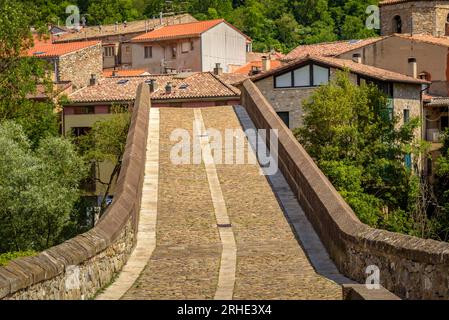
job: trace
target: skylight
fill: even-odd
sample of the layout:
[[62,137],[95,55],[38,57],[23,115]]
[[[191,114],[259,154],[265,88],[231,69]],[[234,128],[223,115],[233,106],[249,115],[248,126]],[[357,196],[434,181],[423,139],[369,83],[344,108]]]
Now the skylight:
[[120,80],[116,83],[119,84],[124,85],[125,84],[130,81],[127,79],[123,79],[121,80]]

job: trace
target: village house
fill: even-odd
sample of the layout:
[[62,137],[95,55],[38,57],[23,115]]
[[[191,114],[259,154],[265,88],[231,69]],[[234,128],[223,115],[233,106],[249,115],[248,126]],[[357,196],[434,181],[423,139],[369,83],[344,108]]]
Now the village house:
[[[152,108],[174,107],[185,108],[219,106],[240,104],[240,90],[228,84],[211,72],[197,73],[188,73],[142,76],[110,77],[97,80],[93,79],[91,85],[72,93],[69,97],[69,101],[63,106],[63,131],[66,136],[72,135],[79,136],[88,132],[95,122],[107,120],[115,115],[111,112],[112,106],[132,106],[136,98],[137,87],[143,82],[150,87]],[[112,164],[103,164],[98,172],[93,173],[98,178],[104,181],[112,172]],[[91,196],[97,196],[103,192],[104,185],[97,183],[88,187]]]
[[357,61],[347,60],[330,57],[308,55],[302,58],[276,69],[254,76],[252,80],[271,104],[279,116],[289,128],[294,129],[302,125],[303,110],[302,105],[303,101],[312,95],[319,86],[327,83],[333,79],[338,70],[349,70],[351,80],[357,84],[364,82],[374,84],[388,96],[391,110],[405,122],[412,117],[421,117],[422,112],[421,101],[421,86],[429,83],[425,80],[417,79],[401,74],[365,65]]
[[424,168],[429,178],[432,182],[435,170],[434,163],[440,154],[439,150],[442,146],[440,139],[442,133],[449,125],[449,76],[447,72],[449,64],[449,1],[434,1],[386,0],[380,2],[381,36],[362,40],[341,41],[304,46],[299,46],[284,57],[283,61],[292,61],[309,54],[359,61],[363,64],[398,73],[414,78],[430,81],[430,85],[423,85],[422,89],[423,95],[422,138],[431,143],[429,155],[425,155]]
[[88,41],[97,40],[101,41],[103,48],[103,68],[113,68],[130,67],[132,63],[132,56],[130,40],[134,37],[152,30],[158,27],[198,21],[189,14],[182,14],[180,15],[174,15],[170,16],[162,15],[158,18],[128,22],[117,23],[109,25],[91,26],[84,26],[79,29],[69,30],[68,29],[54,26],[50,30],[53,35],[53,41],[57,43],[66,42]]
[[229,23],[222,19],[203,21],[162,27],[158,29],[136,37],[131,40],[132,46],[132,68],[145,68],[151,73],[190,72],[202,72],[213,71],[217,63],[220,63],[225,73],[229,71],[229,65],[241,66],[246,64],[246,52],[251,50],[251,39]]
[[27,55],[36,57],[47,61],[51,64],[52,74],[52,81],[57,84],[70,82],[74,90],[88,85],[92,75],[102,76],[102,54],[101,43],[98,41],[87,41],[55,44],[49,40],[34,38],[34,46],[28,50]]

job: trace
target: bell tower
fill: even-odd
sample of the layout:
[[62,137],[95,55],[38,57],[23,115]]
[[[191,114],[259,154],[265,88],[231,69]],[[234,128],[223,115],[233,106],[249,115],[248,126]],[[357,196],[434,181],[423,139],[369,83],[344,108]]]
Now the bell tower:
[[390,35],[396,33],[419,34],[426,34],[438,37],[441,36],[449,36],[449,0],[442,0],[438,1],[426,0],[415,1],[411,0],[385,0],[380,2],[381,35]]

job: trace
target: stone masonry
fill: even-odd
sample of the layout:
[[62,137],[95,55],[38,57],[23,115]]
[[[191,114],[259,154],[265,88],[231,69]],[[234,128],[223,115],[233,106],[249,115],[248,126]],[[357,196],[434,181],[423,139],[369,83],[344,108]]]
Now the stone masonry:
[[102,47],[100,43],[96,44],[96,45],[71,53],[59,57],[57,62],[58,74],[58,81],[72,81],[75,90],[77,87],[78,89],[89,85],[91,74],[96,74],[97,79],[101,77],[103,68]]
[[406,1],[394,4],[381,5],[380,9],[381,19],[381,35],[389,35],[395,32],[394,27],[394,19],[397,15],[401,18],[402,24],[402,33],[407,33],[422,34],[429,34],[435,36],[445,36],[446,23],[449,12],[449,5],[448,1]]

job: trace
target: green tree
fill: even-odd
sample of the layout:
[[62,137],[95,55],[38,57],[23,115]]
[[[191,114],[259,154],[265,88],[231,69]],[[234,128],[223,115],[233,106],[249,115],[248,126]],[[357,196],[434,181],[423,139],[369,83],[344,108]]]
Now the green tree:
[[[96,174],[93,182],[99,182],[103,187],[101,207],[103,213],[107,206],[107,199],[110,194],[112,186],[116,181],[119,175],[126,143],[130,122],[130,114],[125,107],[113,107],[114,116],[109,120],[96,122],[88,134],[80,137],[78,141],[81,152],[84,156],[86,162],[92,164],[95,168]],[[106,168],[105,164],[112,164],[113,168],[110,175],[108,174],[107,180],[101,179],[102,171]]]
[[446,239],[449,238],[449,129],[446,129],[442,137],[443,146],[441,149],[441,154],[438,159],[436,165],[437,168],[436,173],[437,180],[435,188],[437,195],[441,215],[440,216],[441,221],[440,226],[440,236]]
[[27,97],[37,91],[38,86],[43,88],[50,92],[52,85],[48,77],[48,63],[34,57],[28,57],[23,55],[33,44],[33,38],[30,32],[31,16],[32,11],[19,2],[0,0],[0,36],[0,120],[12,119],[23,125],[26,134],[35,146],[42,137],[57,134],[58,127],[56,115],[53,111],[55,107],[52,102],[39,102],[31,100]]
[[20,125],[10,121],[3,121],[0,125],[0,252],[32,250],[41,250],[56,244],[64,227],[68,223],[69,217],[75,203],[79,197],[79,184],[86,174],[86,167],[83,160],[77,153],[72,143],[65,139],[54,137],[48,137],[41,140],[37,148],[33,150],[30,142]]
[[418,235],[419,230],[429,231],[422,236],[431,236],[430,224],[425,214],[417,205],[417,200],[420,196],[420,181],[414,170],[406,166],[405,159],[411,153],[416,162],[422,149],[420,140],[415,138],[415,132],[419,125],[418,119],[413,119],[402,126],[398,126],[399,119],[393,114],[389,106],[387,97],[374,85],[363,84],[359,86],[351,82],[346,72],[339,72],[335,80],[317,89],[311,97],[303,103],[304,113],[304,127],[295,130],[295,134],[313,158],[358,215],[362,221],[374,227],[383,228],[392,231]]

